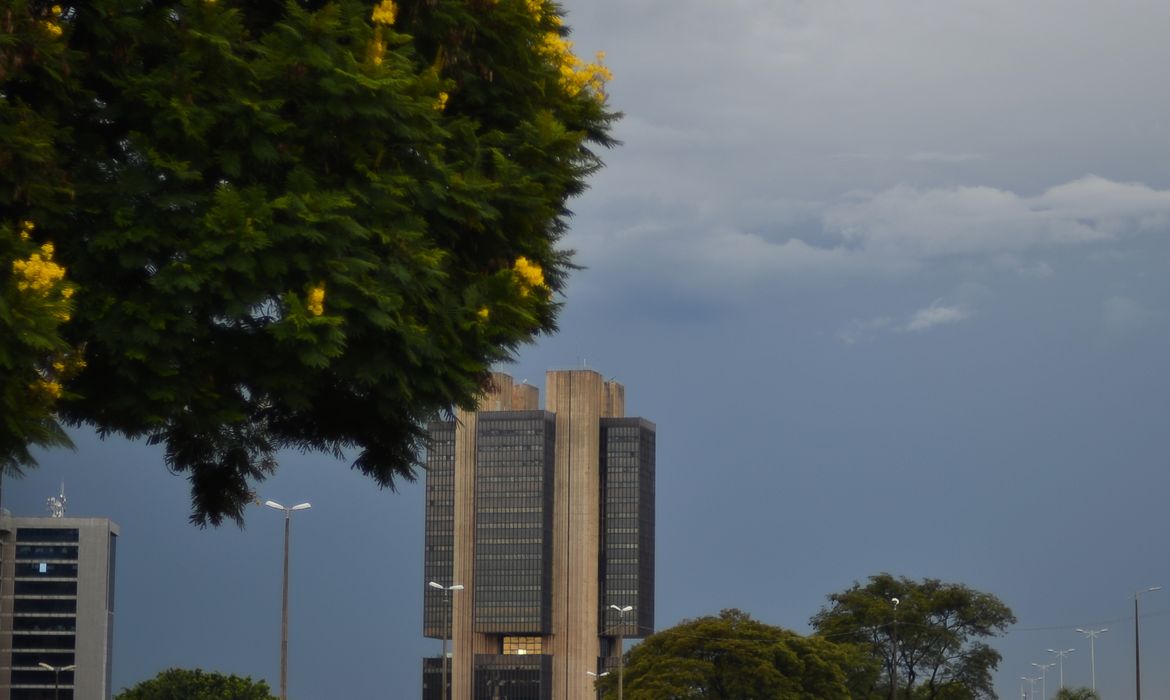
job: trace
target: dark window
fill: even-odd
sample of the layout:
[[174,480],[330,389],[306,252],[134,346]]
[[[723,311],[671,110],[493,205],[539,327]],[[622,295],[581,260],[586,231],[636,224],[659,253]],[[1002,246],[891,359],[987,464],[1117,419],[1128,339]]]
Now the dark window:
[[18,544],[16,548],[16,560],[20,561],[65,560],[77,561],[78,549],[77,545],[69,546],[36,545]]
[[74,632],[76,628],[76,619],[72,617],[18,617],[13,617],[13,631],[53,632],[57,631],[66,632]]
[[71,634],[14,634],[13,639],[13,648],[17,650],[73,650],[75,646],[75,636]]
[[68,542],[75,543],[79,541],[79,530],[75,528],[17,528],[17,543],[42,542]]
[[25,562],[17,563],[15,567],[15,574],[17,578],[32,577],[59,578],[77,578],[78,565],[74,563],[52,563],[41,561],[43,562]]
[[73,598],[16,598],[14,602],[14,612],[21,613],[64,614],[76,614],[77,600]]
[[18,596],[26,595],[31,596],[75,596],[77,592],[77,581],[73,580],[67,581],[43,580],[17,580],[14,584],[14,593]]

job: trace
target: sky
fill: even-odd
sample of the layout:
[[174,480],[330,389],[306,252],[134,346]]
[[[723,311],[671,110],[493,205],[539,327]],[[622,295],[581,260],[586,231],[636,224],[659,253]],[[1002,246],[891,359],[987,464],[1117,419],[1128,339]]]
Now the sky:
[[[1170,91],[1165,90],[1170,4],[1162,1],[929,0],[571,0],[565,4],[579,55],[605,50],[621,145],[578,201],[567,245],[579,251],[558,333],[524,349],[503,371],[542,387],[546,368],[590,367],[626,384],[628,413],[657,423],[657,626],[737,607],[766,622],[803,632],[828,595],[878,572],[962,583],[997,596],[1012,608],[1019,622],[992,643],[1004,656],[995,677],[999,697],[1020,697],[1021,679],[1056,658],[1046,650],[1076,648],[1063,665],[1067,685],[1089,684],[1089,646],[1076,627],[1106,627],[1095,648],[1097,685],[1106,700],[1133,695],[1133,592],[1165,584],[1141,597],[1142,678],[1147,697],[1170,697],[1170,448]],[[42,453],[40,470],[4,487],[5,506],[20,515],[39,515],[64,479],[70,516],[109,516],[120,524],[114,688],[129,686],[170,666],[199,667],[279,681],[281,514],[259,507],[244,527],[191,528],[186,481],[168,473],[156,448],[77,433],[78,451]],[[313,502],[293,521],[289,687],[296,700],[420,697],[420,657],[439,654],[439,643],[421,636],[423,494],[421,481],[387,492],[327,456],[292,453],[258,492],[282,503]],[[1050,695],[1059,684],[1054,667],[1044,683]]]

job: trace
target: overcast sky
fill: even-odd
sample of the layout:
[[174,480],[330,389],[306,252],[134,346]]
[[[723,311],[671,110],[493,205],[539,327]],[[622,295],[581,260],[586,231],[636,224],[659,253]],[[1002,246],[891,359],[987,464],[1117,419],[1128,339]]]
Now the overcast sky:
[[[938,0],[574,0],[567,5],[579,54],[606,50],[622,145],[578,202],[569,245],[580,252],[559,334],[525,350],[508,372],[543,387],[544,369],[589,366],[626,384],[628,411],[658,424],[658,627],[731,606],[803,633],[826,595],[881,571],[964,583],[1003,598],[1020,622],[995,644],[1004,657],[996,678],[1000,697],[1016,698],[1033,662],[1052,662],[1048,648],[1076,648],[1063,669],[1068,684],[1089,684],[1089,647],[1075,627],[1107,626],[1096,647],[1098,688],[1108,700],[1133,694],[1133,591],[1158,584],[1169,589],[1142,596],[1143,681],[1147,697],[1170,697],[1170,370],[1170,92],[1166,88],[1170,3],[1159,1]],[[19,514],[37,514],[65,478],[70,515],[108,515],[121,524],[114,687],[128,686],[174,664],[279,679],[280,514],[254,510],[246,530],[189,528],[186,482],[167,473],[157,449],[79,435],[80,451],[45,454],[41,471],[5,488],[5,504]],[[287,503],[313,501],[294,521],[289,695],[304,700],[419,697],[421,656],[438,654],[439,643],[421,637],[422,484],[387,493],[323,456],[290,454],[260,495]]]

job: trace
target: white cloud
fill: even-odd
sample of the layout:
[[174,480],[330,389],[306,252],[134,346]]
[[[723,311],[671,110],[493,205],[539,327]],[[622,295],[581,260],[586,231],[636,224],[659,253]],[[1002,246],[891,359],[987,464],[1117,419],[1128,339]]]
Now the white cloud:
[[936,300],[932,304],[909,315],[905,321],[899,322],[888,316],[881,316],[869,319],[854,319],[837,333],[837,338],[846,344],[851,345],[872,340],[876,335],[888,333],[922,332],[937,326],[957,323],[966,319],[972,315],[968,308],[959,304],[944,305],[941,300]]
[[957,306],[944,306],[936,302],[931,305],[914,313],[903,329],[912,332],[921,332],[938,325],[951,324],[961,321],[969,317],[969,311]]

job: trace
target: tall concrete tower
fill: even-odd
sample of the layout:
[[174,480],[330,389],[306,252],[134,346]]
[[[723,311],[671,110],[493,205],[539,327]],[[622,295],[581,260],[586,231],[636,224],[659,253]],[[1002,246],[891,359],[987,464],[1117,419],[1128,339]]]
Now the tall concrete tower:
[[[548,371],[546,409],[539,410],[538,389],[498,373],[476,412],[458,411],[454,421],[431,423],[427,466],[424,635],[434,638],[451,638],[448,692],[451,700],[596,700],[593,675],[617,668],[619,639],[646,636],[654,626],[654,524],[655,426],[647,420],[624,417],[624,387],[590,370]],[[443,659],[424,659],[424,700],[441,699]]]

